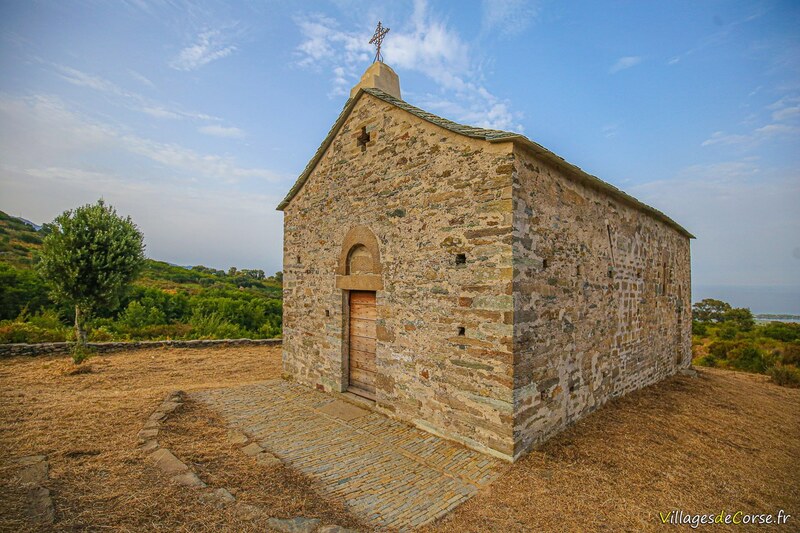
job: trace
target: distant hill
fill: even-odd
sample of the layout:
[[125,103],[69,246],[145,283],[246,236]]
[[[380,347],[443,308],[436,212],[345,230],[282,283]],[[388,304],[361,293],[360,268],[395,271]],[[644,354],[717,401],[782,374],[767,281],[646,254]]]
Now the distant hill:
[[45,234],[41,227],[22,219],[12,216],[0,211],[0,261],[4,262],[19,268],[31,268],[33,264],[33,253],[41,247],[42,239]]
[[[259,296],[275,299],[280,299],[282,295],[280,280],[273,277],[267,277],[262,270],[240,269],[232,268],[227,272],[199,265],[187,267],[147,258],[141,277],[133,284],[144,287],[155,288],[170,292],[180,291],[190,295],[198,293],[207,288],[243,290]],[[33,268],[35,253],[41,248],[43,239],[47,233],[47,228],[0,211],[0,263],[4,263],[18,269],[28,270]]]

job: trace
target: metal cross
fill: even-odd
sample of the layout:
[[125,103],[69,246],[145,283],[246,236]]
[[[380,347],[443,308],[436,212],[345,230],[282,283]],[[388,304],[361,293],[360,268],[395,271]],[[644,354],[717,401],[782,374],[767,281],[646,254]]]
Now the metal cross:
[[378,61],[382,62],[381,47],[384,36],[391,30],[388,28],[384,28],[379,20],[375,32],[372,38],[370,39],[369,44],[376,44],[376,53],[375,57],[374,62]]

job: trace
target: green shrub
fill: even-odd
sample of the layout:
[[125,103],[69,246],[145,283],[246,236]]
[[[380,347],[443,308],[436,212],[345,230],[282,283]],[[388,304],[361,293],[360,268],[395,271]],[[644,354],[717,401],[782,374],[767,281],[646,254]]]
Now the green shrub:
[[209,314],[195,313],[190,321],[193,328],[192,335],[196,338],[211,339],[239,338],[251,336],[244,329],[237,325],[231,323],[226,320],[218,313],[214,312]]
[[93,327],[88,330],[88,340],[91,342],[107,342],[114,341],[115,337],[114,333],[109,330],[106,326],[100,326],[98,327]]
[[137,301],[131,301],[123,312],[119,317],[118,321],[130,328],[140,328],[145,326],[165,324],[167,320],[164,312],[153,306],[148,307]]
[[716,357],[710,354],[708,354],[693,361],[693,364],[700,366],[712,367],[716,367],[718,365],[718,361]]
[[800,342],[794,342],[792,343],[788,343],[784,346],[783,351],[781,356],[781,360],[784,365],[793,365],[800,368]]
[[794,366],[788,365],[777,365],[770,368],[768,372],[773,382],[781,386],[796,388],[800,387],[800,369]]
[[74,343],[70,349],[70,354],[75,364],[78,365],[82,363],[86,360],[94,355],[95,351],[87,345],[80,343]]
[[800,323],[770,322],[758,328],[759,333],[763,336],[785,342],[800,340]]
[[708,329],[706,323],[695,321],[692,322],[692,335],[706,336]]
[[719,338],[726,340],[731,340],[735,338],[738,332],[738,330],[735,324],[731,322],[724,322],[718,331]]
[[764,373],[767,368],[767,364],[762,351],[754,346],[746,346],[741,348],[737,348],[728,353],[729,367],[739,370],[757,373]]
[[42,238],[38,234],[34,233],[20,233],[17,237],[20,241],[28,243],[37,244],[41,244]]
[[70,327],[63,323],[58,313],[52,309],[45,309],[38,313],[30,316],[21,315],[17,321],[23,321],[44,329],[55,330],[67,329]]
[[730,352],[737,348],[741,348],[745,345],[743,343],[724,340],[716,341],[710,343],[708,349],[709,355],[713,356],[715,359],[728,360]]
[[52,330],[44,328],[25,322],[8,322],[0,326],[0,343],[25,343],[62,342],[67,340],[69,335],[69,329],[64,327],[57,330]]
[[176,324],[162,324],[146,326],[135,331],[131,332],[131,337],[138,340],[158,340],[169,339],[171,340],[191,338],[193,327],[188,324],[178,323]]

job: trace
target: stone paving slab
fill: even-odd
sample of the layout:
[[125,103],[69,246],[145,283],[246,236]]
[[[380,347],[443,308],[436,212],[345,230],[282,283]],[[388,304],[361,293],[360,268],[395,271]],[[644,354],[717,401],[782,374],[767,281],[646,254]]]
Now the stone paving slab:
[[474,495],[498,476],[502,462],[374,412],[359,408],[325,393],[282,380],[272,380],[245,386],[194,392],[190,395],[220,413],[231,426],[246,433],[261,446],[295,468],[317,480],[327,493],[342,497],[353,512],[367,523],[380,528],[409,529],[429,523],[444,515]]

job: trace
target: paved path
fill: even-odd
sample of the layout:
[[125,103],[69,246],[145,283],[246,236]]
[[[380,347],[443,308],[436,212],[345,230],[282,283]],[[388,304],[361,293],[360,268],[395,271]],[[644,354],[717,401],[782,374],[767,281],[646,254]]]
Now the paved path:
[[319,481],[326,492],[343,497],[354,513],[373,526],[407,529],[428,523],[445,514],[474,495],[498,475],[500,461],[401,423],[306,387],[280,380],[232,388],[195,392],[191,396],[206,403],[223,415],[230,424],[250,435],[263,447],[302,472]]

